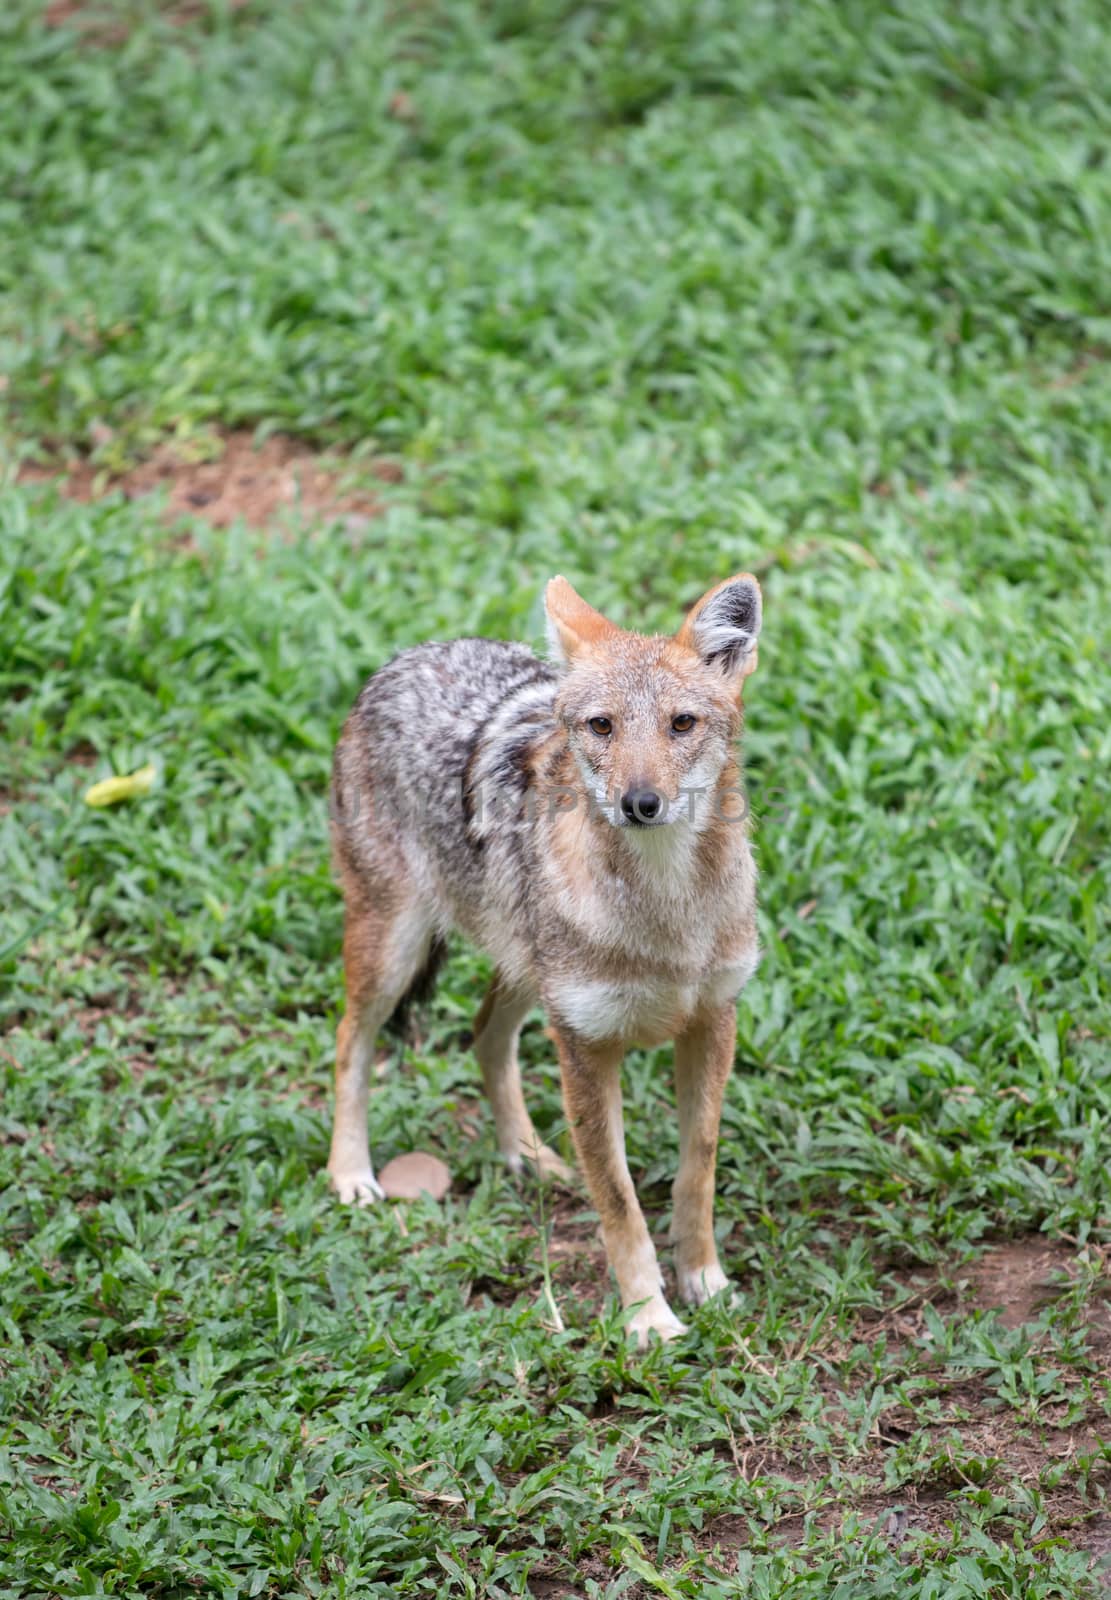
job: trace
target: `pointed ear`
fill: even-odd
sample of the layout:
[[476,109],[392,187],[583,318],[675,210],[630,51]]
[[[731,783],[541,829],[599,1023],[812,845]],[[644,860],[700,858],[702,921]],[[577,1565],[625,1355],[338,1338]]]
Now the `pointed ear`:
[[553,660],[562,665],[568,665],[575,655],[598,645],[621,631],[582,599],[563,576],[556,576],[546,585],[545,602],[550,653]]
[[742,681],[757,665],[757,638],[761,627],[762,609],[761,591],[756,579],[748,574],[739,574],[713,588],[694,605],[676,637],[680,644],[695,651],[707,664],[718,667],[725,676]]

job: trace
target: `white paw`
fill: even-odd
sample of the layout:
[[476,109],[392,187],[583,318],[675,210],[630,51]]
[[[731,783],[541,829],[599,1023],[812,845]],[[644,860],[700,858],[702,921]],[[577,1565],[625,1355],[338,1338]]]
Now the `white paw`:
[[335,1172],[330,1170],[330,1179],[341,1203],[365,1206],[384,1198],[384,1193],[374,1176],[370,1167],[360,1170],[344,1172]]
[[663,1297],[659,1296],[641,1305],[627,1323],[627,1331],[636,1341],[639,1349],[645,1349],[649,1344],[652,1334],[656,1334],[663,1343],[687,1333],[687,1328],[674,1314]]
[[700,1305],[717,1295],[732,1288],[731,1283],[718,1262],[698,1268],[679,1268],[677,1273],[679,1296],[685,1304]]

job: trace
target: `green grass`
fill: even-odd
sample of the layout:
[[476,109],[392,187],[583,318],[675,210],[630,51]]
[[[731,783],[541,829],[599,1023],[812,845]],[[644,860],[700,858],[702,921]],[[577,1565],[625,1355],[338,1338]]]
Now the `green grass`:
[[[0,22],[0,362],[7,483],[0,491],[0,1016],[0,1592],[4,1595],[628,1595],[1037,1600],[1098,1595],[1111,1465],[1111,1034],[1108,819],[1111,815],[1111,317],[1111,33],[1098,0],[1033,5],[519,0],[219,5],[174,28],[137,2],[98,8],[127,27],[86,40],[18,0]],[[763,968],[744,995],[719,1173],[720,1221],[739,1302],[699,1312],[688,1340],[638,1359],[625,1345],[580,1194],[546,1205],[561,1335],[546,1328],[538,1197],[501,1173],[466,1038],[485,964],[460,946],[417,1046],[374,1096],[375,1158],[423,1144],[451,1162],[456,1187],[443,1206],[339,1210],[323,1180],[342,915],[326,856],[325,784],[332,740],[362,678],[404,643],[473,631],[536,639],[540,583],[560,570],[623,623],[667,628],[710,582],[746,566],[762,574],[767,614],[745,743],[762,879]],[[274,534],[165,526],[151,502],[77,504],[14,480],[17,460],[87,452],[116,472],[170,435],[191,452],[246,424],[353,449],[355,474],[386,456],[404,471],[369,526],[301,522]],[[629,1155],[654,1225],[665,1229],[677,1141],[666,1050],[629,1061]],[[1042,1235],[1058,1276],[1002,1322],[984,1285],[1005,1243]],[[565,1142],[552,1052],[537,1024],[524,1037],[541,1132]],[[81,803],[88,782],[153,760],[161,777],[151,796],[104,812]]]

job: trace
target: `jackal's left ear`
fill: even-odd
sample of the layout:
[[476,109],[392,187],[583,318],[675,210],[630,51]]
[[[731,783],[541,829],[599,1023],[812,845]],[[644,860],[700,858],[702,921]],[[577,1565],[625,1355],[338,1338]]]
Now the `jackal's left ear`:
[[708,664],[719,667],[723,674],[741,680],[757,666],[757,640],[761,625],[762,611],[761,591],[756,579],[748,574],[739,574],[714,587],[692,608],[677,636],[678,642],[693,650]]
[[548,636],[551,656],[559,664],[566,665],[579,653],[600,645],[622,631],[584,601],[565,578],[556,575],[546,586],[545,597]]

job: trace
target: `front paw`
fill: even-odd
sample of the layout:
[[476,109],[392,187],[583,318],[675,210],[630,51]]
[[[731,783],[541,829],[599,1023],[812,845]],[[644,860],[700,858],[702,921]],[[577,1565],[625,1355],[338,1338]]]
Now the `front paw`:
[[704,1304],[711,1298],[732,1288],[731,1282],[717,1261],[695,1268],[680,1266],[677,1271],[679,1295],[684,1303],[698,1306]]
[[635,1338],[638,1348],[642,1350],[648,1347],[653,1334],[665,1343],[686,1333],[688,1328],[674,1314],[661,1295],[642,1304],[627,1322],[627,1333]]
[[352,1171],[334,1171],[329,1169],[330,1180],[341,1203],[365,1206],[384,1198],[384,1193],[374,1176],[370,1167]]

